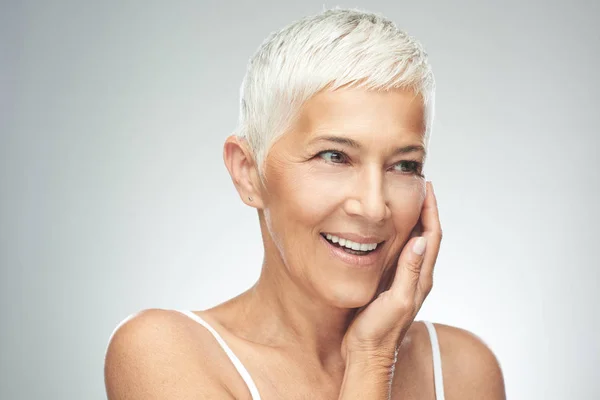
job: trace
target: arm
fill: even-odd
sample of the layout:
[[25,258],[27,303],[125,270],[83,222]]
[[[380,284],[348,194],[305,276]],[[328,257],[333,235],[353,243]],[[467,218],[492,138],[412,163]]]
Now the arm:
[[390,357],[378,355],[366,356],[349,355],[346,364],[346,368],[343,381],[340,389],[339,400],[357,400],[361,399],[380,400],[387,400],[391,398],[391,388],[394,372],[394,361],[395,357]]
[[185,330],[178,329],[172,315],[162,310],[146,310],[123,323],[113,334],[106,353],[104,374],[108,400],[150,400],[215,398],[224,399],[234,399],[220,379],[210,371],[208,360],[203,360],[200,346],[192,340],[186,340]]
[[[487,345],[478,337],[469,331],[455,327],[435,323],[441,347],[445,394],[447,399],[474,400],[484,399],[489,400],[506,400],[506,395],[504,379],[498,359]],[[369,399],[380,400],[392,399],[391,384],[394,372],[392,358],[380,354],[367,357],[358,357],[354,355],[350,355],[340,392],[339,400]]]

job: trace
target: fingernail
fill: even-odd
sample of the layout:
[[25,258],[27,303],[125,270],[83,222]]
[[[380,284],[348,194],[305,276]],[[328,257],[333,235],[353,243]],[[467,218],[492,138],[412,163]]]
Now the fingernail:
[[418,255],[423,255],[424,252],[426,247],[427,239],[424,237],[419,237],[415,242],[413,246],[413,251]]

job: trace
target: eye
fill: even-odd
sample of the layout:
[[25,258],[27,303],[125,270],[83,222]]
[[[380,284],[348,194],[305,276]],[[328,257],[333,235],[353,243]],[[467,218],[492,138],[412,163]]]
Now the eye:
[[413,174],[420,176],[422,176],[421,173],[422,163],[415,161],[410,161],[406,160],[398,163],[394,166],[395,170],[402,172],[402,173]]
[[326,161],[331,163],[338,164],[342,164],[346,162],[347,162],[347,156],[343,153],[339,151],[331,150],[327,150],[319,153],[317,155]]

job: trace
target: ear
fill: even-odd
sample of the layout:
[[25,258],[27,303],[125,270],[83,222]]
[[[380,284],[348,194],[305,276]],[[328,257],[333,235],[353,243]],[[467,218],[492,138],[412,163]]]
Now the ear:
[[231,135],[226,140],[224,145],[223,154],[224,161],[234,184],[243,202],[250,206],[258,209],[262,209],[264,205],[262,196],[261,183],[256,164],[248,145],[245,139],[237,137],[236,135]]

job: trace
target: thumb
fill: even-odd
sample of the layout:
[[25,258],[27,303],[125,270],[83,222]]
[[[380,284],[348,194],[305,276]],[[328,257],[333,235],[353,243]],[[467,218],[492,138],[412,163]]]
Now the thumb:
[[422,264],[427,242],[427,238],[423,236],[419,236],[409,240],[405,246],[399,258],[395,277],[390,290],[393,297],[403,304],[414,302]]

